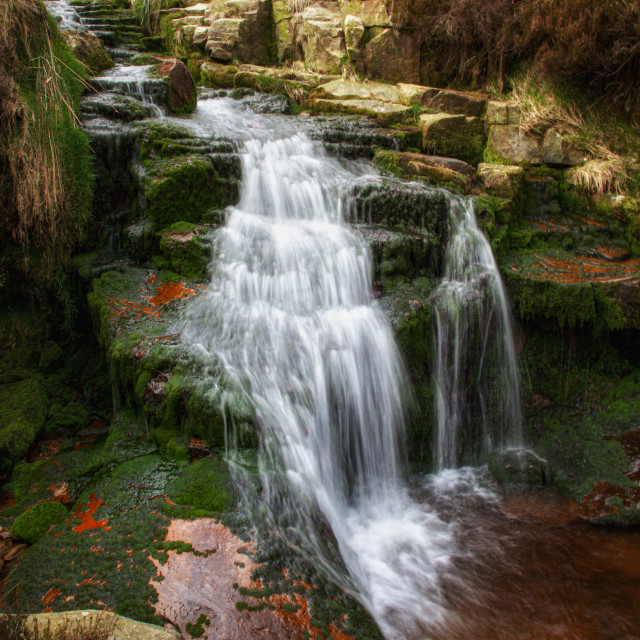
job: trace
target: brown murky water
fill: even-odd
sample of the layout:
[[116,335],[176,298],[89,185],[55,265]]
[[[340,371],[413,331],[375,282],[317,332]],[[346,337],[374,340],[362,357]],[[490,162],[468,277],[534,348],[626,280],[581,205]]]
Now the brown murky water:
[[[443,627],[425,627],[421,635],[410,638],[438,640],[635,640],[640,638],[640,529],[596,527],[582,519],[584,507],[548,492],[529,493],[521,492],[500,500],[484,500],[474,496],[437,507],[456,530],[457,545],[450,568],[443,577],[443,591],[449,615]],[[165,579],[156,585],[159,594],[158,611],[183,627],[204,611],[212,621],[204,636],[230,640],[250,638],[301,639],[305,630],[317,638],[303,596],[294,594],[301,610],[296,616],[280,611],[238,611],[235,605],[239,600],[253,600],[240,595],[232,584],[256,588],[250,577],[254,566],[246,555],[237,552],[244,544],[212,519],[192,522],[174,521],[166,539],[187,541],[201,551],[216,548],[217,552],[206,557],[169,551],[169,563],[158,568]]]
[[429,636],[436,640],[629,640],[640,638],[640,529],[598,527],[581,520],[582,506],[547,492],[537,494],[519,493],[493,505],[477,503],[465,513],[454,513],[459,532],[459,549],[453,562],[453,571],[444,578],[445,591],[451,614],[450,625]]

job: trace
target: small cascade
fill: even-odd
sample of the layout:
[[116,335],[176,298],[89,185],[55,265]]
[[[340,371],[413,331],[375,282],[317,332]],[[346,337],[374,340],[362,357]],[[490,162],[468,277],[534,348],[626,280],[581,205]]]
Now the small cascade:
[[168,89],[164,79],[151,77],[150,72],[152,67],[148,65],[138,66],[121,64],[108,71],[92,80],[93,85],[99,90],[128,97],[139,102],[151,109],[150,116],[160,118],[166,115],[165,105],[168,101]]
[[60,30],[69,30],[82,31],[87,30],[87,26],[85,25],[84,21],[74,7],[66,0],[47,0],[46,5],[47,10],[55,17],[58,22]]
[[455,468],[464,464],[477,464],[486,461],[488,452],[497,449],[512,448],[521,449],[523,445],[519,381],[510,313],[501,279],[490,245],[476,224],[472,200],[451,196],[449,201],[450,240],[445,252],[443,280],[433,295],[435,326],[434,394],[436,401],[436,461],[439,469]]

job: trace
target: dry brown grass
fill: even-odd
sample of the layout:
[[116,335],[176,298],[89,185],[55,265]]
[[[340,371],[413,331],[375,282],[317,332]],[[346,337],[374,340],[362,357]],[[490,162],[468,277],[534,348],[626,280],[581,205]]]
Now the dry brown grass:
[[110,640],[113,636],[115,625],[115,619],[99,613],[78,622],[67,620],[59,626],[53,627],[50,622],[36,619],[31,620],[25,615],[3,615],[0,619],[0,639],[5,640]]
[[[57,256],[62,237],[73,224],[70,217],[74,208],[67,194],[59,133],[66,120],[78,124],[68,86],[61,74],[63,67],[73,73],[55,54],[53,40],[55,36],[47,19],[46,10],[36,0],[4,0],[0,9],[0,58],[4,63],[0,68],[0,94],[7,98],[0,103],[0,139],[4,141],[3,155],[13,188],[12,206],[18,218],[12,230],[14,240],[27,250],[31,245],[44,249],[46,260],[53,264]],[[30,86],[30,100],[21,95],[18,89],[18,81]]]
[[522,112],[521,126],[526,132],[536,135],[541,135],[551,128],[559,130],[593,159],[589,162],[568,172],[567,178],[572,183],[589,192],[601,194],[607,193],[622,194],[627,190],[631,174],[640,171],[637,160],[628,154],[624,155],[614,149],[615,140],[608,135],[611,127],[604,124],[602,112],[593,108],[582,111],[572,102],[560,99],[553,85],[538,75],[532,69],[513,79],[513,90],[509,97],[510,101],[519,104]]

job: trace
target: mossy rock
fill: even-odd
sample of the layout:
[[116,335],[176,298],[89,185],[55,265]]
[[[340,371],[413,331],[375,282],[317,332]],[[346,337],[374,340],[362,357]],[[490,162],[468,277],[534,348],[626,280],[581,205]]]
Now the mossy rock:
[[42,349],[39,362],[39,369],[44,370],[49,370],[59,362],[63,356],[63,352],[59,345],[52,341],[47,341]]
[[11,535],[30,544],[34,544],[48,532],[51,526],[65,521],[68,516],[68,511],[60,502],[54,501],[45,501],[36,505],[16,518],[11,528]]
[[438,113],[436,114],[425,114],[420,116],[420,126],[423,132],[423,147],[426,152],[441,156],[456,158],[476,166],[482,161],[486,142],[485,123],[481,118]]
[[94,34],[87,31],[62,31],[61,33],[63,38],[73,53],[87,68],[92,75],[97,75],[101,72],[114,67],[115,63],[107,51],[103,43]]
[[6,471],[10,469],[17,460],[24,456],[42,429],[46,418],[49,401],[41,386],[36,380],[31,379],[0,386],[0,469]]
[[219,458],[203,458],[189,464],[178,478],[167,486],[167,493],[176,503],[188,505],[193,509],[209,512],[221,512],[228,511],[234,502],[231,491],[231,480],[228,468],[225,462]]
[[74,433],[88,423],[90,415],[86,408],[78,402],[71,402],[65,405],[57,403],[53,404],[50,408],[46,423],[46,428],[47,432],[54,432],[62,429],[70,433]]
[[204,214],[213,209],[221,209],[233,203],[237,197],[237,183],[235,179],[224,178],[216,171],[212,158],[196,155],[188,155],[154,161],[148,170],[145,181],[146,214],[158,229],[179,221],[194,222],[203,222]]
[[169,262],[172,270],[190,279],[203,279],[206,275],[207,269],[210,259],[211,243],[207,241],[207,228],[184,222],[177,222],[167,229],[160,233],[160,249]]

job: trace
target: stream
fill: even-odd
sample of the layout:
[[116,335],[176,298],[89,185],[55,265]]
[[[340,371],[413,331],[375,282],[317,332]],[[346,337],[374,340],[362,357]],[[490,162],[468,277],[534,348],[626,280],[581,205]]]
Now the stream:
[[[449,238],[442,280],[434,295],[435,318],[436,475],[407,477],[405,428],[414,403],[407,374],[388,319],[372,292],[373,268],[372,249],[354,221],[348,200],[354,184],[391,182],[365,161],[336,157],[314,138],[314,119],[255,112],[226,95],[202,96],[192,116],[170,117],[162,109],[162,90],[146,68],[122,64],[95,81],[106,92],[124,95],[148,107],[151,116],[186,127],[206,141],[215,137],[233,140],[243,165],[239,202],[225,211],[225,224],[215,234],[207,293],[188,306],[180,333],[193,354],[204,363],[220,362],[233,387],[253,408],[260,447],[249,465],[229,423],[227,456],[246,509],[258,529],[273,533],[309,561],[323,576],[361,601],[387,639],[473,640],[484,639],[629,640],[640,637],[640,532],[596,528],[580,520],[580,507],[547,491],[513,490],[502,496],[485,466],[468,466],[491,451],[523,448],[519,385],[508,305],[491,249],[475,222],[471,202],[448,192]],[[63,0],[48,5],[66,27],[82,21]],[[470,372],[471,338],[478,345],[473,380]],[[416,191],[434,191],[425,185],[412,185]]]

